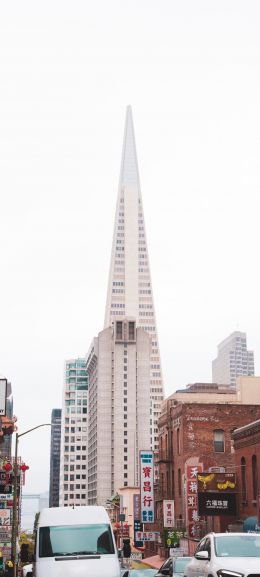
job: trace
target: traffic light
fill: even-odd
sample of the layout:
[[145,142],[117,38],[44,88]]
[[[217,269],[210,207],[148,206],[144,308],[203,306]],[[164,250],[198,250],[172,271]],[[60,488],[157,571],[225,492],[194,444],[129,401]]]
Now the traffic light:
[[29,560],[29,544],[27,543],[22,543],[21,545],[20,554],[20,558],[22,562],[28,562]]

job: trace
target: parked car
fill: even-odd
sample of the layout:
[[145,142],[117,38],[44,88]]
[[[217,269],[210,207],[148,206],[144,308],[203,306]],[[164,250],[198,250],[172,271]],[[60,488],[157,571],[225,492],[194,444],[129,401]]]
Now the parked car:
[[181,557],[170,557],[166,560],[158,571],[155,575],[155,577],[161,577],[165,576],[174,577],[183,577],[186,566],[190,561],[193,557],[183,556]]
[[32,564],[28,564],[23,566],[22,573],[23,577],[32,577]]
[[247,577],[254,574],[254,576],[259,575],[260,565],[260,534],[254,533],[208,533],[200,542],[192,559],[186,567],[185,572],[185,577]]

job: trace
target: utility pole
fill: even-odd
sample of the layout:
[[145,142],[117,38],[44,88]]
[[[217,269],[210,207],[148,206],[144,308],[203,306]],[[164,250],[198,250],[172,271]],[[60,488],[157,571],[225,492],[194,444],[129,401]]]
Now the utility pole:
[[11,557],[13,564],[13,577],[17,577],[17,559],[16,561],[17,553],[17,549],[18,527],[17,519],[18,493],[18,448],[19,438],[41,427],[46,426],[52,426],[51,423],[43,423],[24,432],[20,434],[16,433],[15,442],[15,451],[13,468],[14,470],[14,483],[13,496],[12,519],[12,527],[11,550]]

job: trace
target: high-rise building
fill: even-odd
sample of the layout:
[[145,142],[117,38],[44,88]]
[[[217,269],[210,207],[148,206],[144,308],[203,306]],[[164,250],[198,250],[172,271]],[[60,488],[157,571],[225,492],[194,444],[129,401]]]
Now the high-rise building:
[[137,486],[139,482],[139,449],[158,449],[158,430],[157,423],[163,398],[163,385],[160,356],[154,306],[143,210],[131,107],[127,109],[119,185],[106,304],[104,329],[93,342],[87,356],[87,370],[89,377],[88,487],[88,504],[104,504],[120,487]]
[[158,430],[157,423],[160,411],[160,405],[163,398],[163,384],[159,346],[153,298],[152,286],[144,219],[144,215],[139,176],[133,123],[131,107],[127,109],[119,185],[110,268],[105,316],[105,328],[110,326],[113,322],[121,317],[132,318],[136,320],[136,326],[144,329],[151,337],[152,346],[150,360],[150,396],[152,407],[152,422],[150,440],[150,446],[158,450]]
[[61,409],[52,409],[51,420],[51,434],[50,457],[50,472],[49,495],[49,507],[59,507],[59,490],[60,468],[60,451],[61,429]]
[[139,450],[149,447],[150,439],[150,429],[152,421],[150,413],[150,363],[151,341],[149,335],[141,328],[136,328],[135,320],[121,317],[115,320],[112,325],[101,331],[90,347],[87,357],[87,369],[89,376],[88,455],[88,504],[104,505],[119,488],[129,486],[133,487],[139,485]]
[[61,435],[60,481],[59,506],[75,505],[87,505],[87,401],[88,379],[86,371],[86,360],[81,358],[67,360],[65,363],[65,371],[62,408]]
[[12,449],[12,434],[14,431],[16,417],[13,416],[13,400],[12,387],[10,382],[6,379],[0,377],[0,379],[6,382],[6,388],[5,411],[5,416],[0,417],[0,457],[9,459],[11,457]]
[[212,361],[212,381],[221,384],[228,384],[235,387],[237,377],[245,375],[248,376],[254,376],[254,352],[247,349],[247,344],[246,333],[238,331],[235,331],[218,345],[218,357]]

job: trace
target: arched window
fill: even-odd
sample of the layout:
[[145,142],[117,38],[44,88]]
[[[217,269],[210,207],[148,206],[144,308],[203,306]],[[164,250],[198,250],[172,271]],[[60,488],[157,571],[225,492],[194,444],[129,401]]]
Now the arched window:
[[258,490],[258,483],[257,464],[257,459],[256,455],[253,455],[252,458],[252,478],[253,496],[253,500],[257,500]]
[[181,475],[181,470],[182,469],[178,468],[178,493],[180,497],[182,494],[182,490]]
[[177,428],[177,454],[180,455],[180,430],[181,429]]
[[224,444],[224,431],[219,429],[215,430],[214,431],[214,452],[224,452],[225,449]]
[[246,475],[246,460],[243,456],[241,459],[241,475],[242,493],[242,501],[244,504],[247,500],[247,494]]

